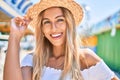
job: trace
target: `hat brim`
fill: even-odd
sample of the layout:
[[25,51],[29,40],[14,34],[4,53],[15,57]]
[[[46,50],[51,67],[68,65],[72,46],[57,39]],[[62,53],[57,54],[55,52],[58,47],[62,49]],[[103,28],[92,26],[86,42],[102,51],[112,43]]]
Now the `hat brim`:
[[72,13],[75,20],[76,27],[77,26],[78,26],[83,18],[83,10],[81,6],[74,1],[70,0],[62,0],[64,1],[58,0],[55,1],[51,0],[46,0],[44,1],[45,0],[41,1],[40,2],[35,4],[30,8],[28,10],[26,15],[33,20],[31,21],[30,26],[34,28],[37,21],[36,21],[39,14],[39,13],[48,8],[53,7],[62,7],[66,8]]

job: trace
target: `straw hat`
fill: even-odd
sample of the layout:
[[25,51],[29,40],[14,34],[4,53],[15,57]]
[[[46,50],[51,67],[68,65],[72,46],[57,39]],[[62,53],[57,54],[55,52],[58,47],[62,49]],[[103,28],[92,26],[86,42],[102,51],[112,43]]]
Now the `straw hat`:
[[62,7],[66,8],[73,14],[75,21],[76,26],[78,26],[80,23],[83,17],[83,12],[82,7],[73,0],[41,0],[40,2],[35,4],[29,8],[26,15],[33,20],[31,21],[30,26],[32,26],[34,28],[37,21],[36,22],[37,19],[37,15],[38,17],[39,13],[48,8],[53,7]]

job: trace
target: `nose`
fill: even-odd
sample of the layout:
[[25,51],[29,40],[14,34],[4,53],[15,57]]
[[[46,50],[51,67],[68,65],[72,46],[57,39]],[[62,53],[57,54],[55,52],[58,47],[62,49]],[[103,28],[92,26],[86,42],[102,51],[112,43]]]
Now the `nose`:
[[57,25],[54,23],[52,23],[52,28],[51,29],[54,33],[57,29]]

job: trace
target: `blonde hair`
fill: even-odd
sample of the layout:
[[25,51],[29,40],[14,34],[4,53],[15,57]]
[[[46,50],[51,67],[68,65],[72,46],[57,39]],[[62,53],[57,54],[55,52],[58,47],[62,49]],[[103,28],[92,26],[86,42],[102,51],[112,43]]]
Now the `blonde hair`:
[[[65,56],[64,67],[61,75],[60,80],[65,80],[66,76],[69,75],[71,76],[71,80],[83,80],[82,76],[80,72],[80,61],[79,57],[80,55],[78,49],[79,51],[79,48],[77,44],[78,44],[76,38],[77,40],[76,36],[76,32],[75,23],[73,16],[70,11],[64,8],[60,7],[66,20],[67,24],[67,28],[66,37],[67,35],[65,46]],[[36,34],[35,33],[36,37],[36,47],[35,52],[33,58],[33,80],[41,80],[42,72],[43,68],[47,62],[50,55],[51,52],[52,54],[52,45],[49,41],[49,40],[45,38],[42,32],[42,17],[44,13],[45,10],[41,12],[38,17],[38,23],[35,30]]]

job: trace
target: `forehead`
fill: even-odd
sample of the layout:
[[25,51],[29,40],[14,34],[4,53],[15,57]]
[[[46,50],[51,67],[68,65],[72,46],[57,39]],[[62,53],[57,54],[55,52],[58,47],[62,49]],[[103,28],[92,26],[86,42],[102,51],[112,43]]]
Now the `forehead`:
[[49,17],[55,16],[54,17],[59,15],[63,15],[62,9],[58,7],[52,7],[50,8],[49,8],[44,11],[44,15],[43,16],[44,18]]

